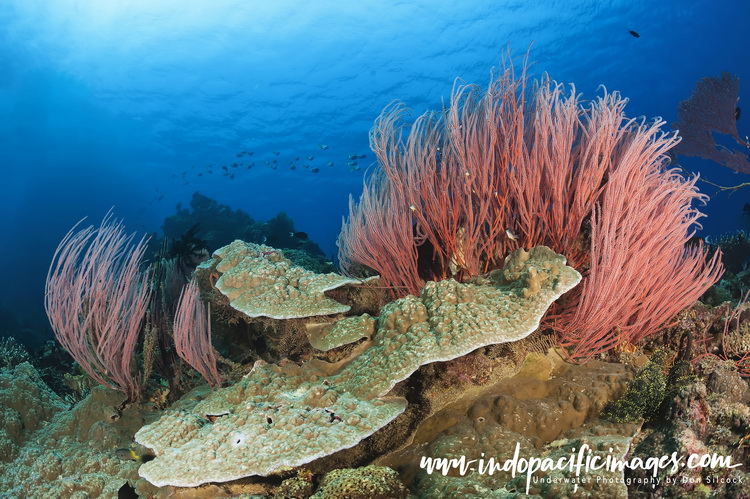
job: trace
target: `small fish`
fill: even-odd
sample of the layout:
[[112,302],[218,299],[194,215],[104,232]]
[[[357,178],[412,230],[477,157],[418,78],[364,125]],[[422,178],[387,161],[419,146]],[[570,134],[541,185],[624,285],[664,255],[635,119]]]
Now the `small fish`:
[[300,232],[290,232],[290,237],[297,238],[295,239],[305,240],[309,239],[308,233],[299,231]]
[[300,157],[298,156],[293,156],[293,160],[295,161],[299,161],[300,159]]
[[296,165],[291,165],[290,168],[290,170],[296,170],[297,166],[296,168]]
[[272,163],[275,164],[277,164],[277,160],[276,159],[272,159]]
[[360,171],[361,166],[356,166],[356,165],[352,167],[350,171]]
[[144,463],[152,460],[156,457],[149,453],[144,453],[140,455],[133,450],[129,448],[118,448],[115,452],[116,456],[123,460],[139,462]]
[[358,159],[359,156],[356,154],[351,154],[353,155],[349,155],[348,158],[350,160],[354,160]]
[[237,153],[235,156],[239,158],[243,157],[243,154],[241,153]]
[[410,210],[412,211],[416,211],[416,206],[413,204],[412,203],[409,207]]
[[358,155],[359,160],[360,159],[362,159],[366,158],[366,154],[362,154]]
[[248,151],[244,152],[245,155],[251,156],[255,153],[253,152],[246,152]]
[[132,449],[128,448],[119,448],[115,451],[115,455],[122,460],[129,461],[133,461],[137,462],[140,460],[140,456],[133,451]]
[[506,235],[509,239],[513,241],[517,241],[519,237],[512,229],[509,228],[505,230]]
[[310,161],[314,160],[314,156],[310,155],[309,155],[305,157],[307,158],[306,159]]
[[738,105],[735,110],[735,119],[737,122],[740,118],[741,116],[741,109]]
[[124,461],[138,461],[141,457],[132,450],[134,449],[128,449],[124,447],[115,451],[115,455]]
[[233,168],[237,168],[239,166],[238,163],[233,163],[229,165]]
[[274,155],[278,156],[280,153],[279,151],[272,151]]
[[640,37],[640,34],[637,32],[632,30],[628,30],[629,34],[631,34],[633,37],[638,38]]
[[334,162],[332,161],[328,161],[327,165],[330,167],[333,167],[334,166]]
[[356,166],[359,164],[355,161],[350,161],[352,162],[348,162],[347,165],[351,167]]
[[322,150],[326,150],[328,149],[328,145],[319,144],[317,147]]
[[319,168],[315,167],[310,170],[313,173],[318,173],[320,171]]

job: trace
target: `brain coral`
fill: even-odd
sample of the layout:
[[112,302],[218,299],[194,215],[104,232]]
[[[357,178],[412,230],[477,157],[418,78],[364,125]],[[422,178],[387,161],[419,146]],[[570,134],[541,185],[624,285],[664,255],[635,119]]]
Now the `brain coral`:
[[209,482],[221,482],[252,475],[267,475],[285,468],[298,466],[353,446],[390,422],[405,409],[405,399],[387,396],[393,386],[427,363],[453,359],[486,345],[519,340],[533,332],[550,304],[580,281],[580,274],[565,265],[565,258],[544,247],[537,247],[528,251],[518,250],[506,259],[506,266],[487,285],[463,284],[450,280],[427,284],[419,297],[410,296],[395,301],[384,307],[369,348],[335,373],[329,373],[321,363],[310,362],[302,366],[257,364],[252,371],[233,386],[217,390],[190,409],[168,411],[159,421],[141,428],[135,439],[156,452],[157,458],[141,466],[139,474],[155,485],[195,486]]

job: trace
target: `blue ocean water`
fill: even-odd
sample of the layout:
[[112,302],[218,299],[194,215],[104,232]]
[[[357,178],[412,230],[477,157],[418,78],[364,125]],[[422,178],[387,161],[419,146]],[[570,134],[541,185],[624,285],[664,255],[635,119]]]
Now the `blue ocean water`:
[[[596,97],[599,84],[629,97],[628,115],[662,116],[668,123],[676,120],[678,102],[688,97],[698,79],[727,71],[741,77],[741,105],[750,101],[750,3],[745,0],[491,1],[273,1],[77,0],[5,0],[0,11],[0,166],[0,227],[6,258],[0,290],[0,305],[28,325],[47,327],[42,307],[44,280],[53,251],[65,232],[84,215],[95,225],[112,206],[130,231],[155,232],[179,202],[186,207],[195,190],[263,221],[283,210],[331,256],[350,193],[357,197],[374,156],[368,149],[368,130],[384,106],[398,98],[418,114],[447,100],[455,78],[484,86],[510,45],[515,56],[523,55],[531,43],[532,73],[547,72],[557,81],[571,82],[587,97]],[[740,228],[741,207],[750,200],[750,187],[731,195],[719,194],[705,207],[704,233],[714,235]],[[701,159],[687,158],[680,164],[721,185],[750,181],[749,177]],[[254,168],[237,167],[233,178],[224,175],[220,165],[255,162]],[[750,106],[738,124],[742,135],[750,133]],[[349,154],[366,154],[358,170],[347,166]],[[253,157],[236,157],[241,151],[253,151]]]

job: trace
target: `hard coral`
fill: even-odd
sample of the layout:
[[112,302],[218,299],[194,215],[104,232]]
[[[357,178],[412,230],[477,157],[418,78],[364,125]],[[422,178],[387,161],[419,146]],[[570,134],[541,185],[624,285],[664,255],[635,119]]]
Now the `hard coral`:
[[[334,366],[311,362],[300,367],[289,363],[278,366],[258,363],[252,371],[233,386],[214,391],[205,400],[181,410],[168,412],[158,421],[142,428],[135,437],[138,442],[155,450],[158,457],[140,467],[140,475],[155,485],[193,486],[212,481],[226,481],[252,475],[267,475],[288,467],[300,466],[316,459],[353,446],[390,422],[404,410],[407,401],[387,394],[395,384],[409,376],[423,364],[453,359],[486,345],[522,339],[535,330],[548,305],[578,283],[581,275],[565,264],[565,259],[544,246],[523,253],[522,263],[508,266],[509,272],[502,283],[487,285],[461,284],[451,280],[428,284],[418,298],[410,296],[388,304],[382,312],[370,348],[334,373]],[[509,262],[519,262],[516,256]]]
[[268,317],[278,319],[286,319],[336,314],[348,311],[350,307],[327,298],[324,293],[342,286],[360,283],[359,279],[347,278],[337,274],[317,274],[294,265],[280,251],[269,246],[254,244],[237,240],[229,245],[215,251],[212,258],[198,267],[197,274],[217,273],[219,277],[215,282],[215,287],[229,299],[231,307],[249,317]]

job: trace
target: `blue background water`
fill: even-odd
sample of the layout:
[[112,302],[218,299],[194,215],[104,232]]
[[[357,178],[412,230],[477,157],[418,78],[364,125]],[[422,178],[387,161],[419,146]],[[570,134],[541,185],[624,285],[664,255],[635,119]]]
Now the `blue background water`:
[[[740,77],[742,104],[750,102],[750,2],[746,0],[610,1],[536,0],[451,1],[5,0],[0,10],[0,230],[5,254],[0,303],[31,323],[45,326],[41,307],[44,279],[52,252],[64,233],[84,215],[96,224],[112,205],[131,231],[156,231],[177,204],[187,205],[195,190],[264,220],[283,210],[330,255],[351,193],[360,193],[365,170],[353,171],[346,166],[348,154],[369,154],[358,163],[366,167],[373,161],[366,132],[385,104],[399,98],[417,112],[439,107],[457,78],[485,85],[508,44],[521,56],[533,40],[534,72],[548,71],[557,81],[576,83],[576,89],[593,98],[600,83],[629,97],[628,115],[662,116],[674,122],[678,102],[688,97],[697,80],[726,70]],[[720,194],[707,208],[706,232],[715,234],[738,228],[742,205],[750,198],[749,188],[729,198]],[[701,159],[680,161],[719,184],[750,180]],[[254,169],[238,168],[234,179],[222,176],[220,166],[239,161],[235,153],[253,150]],[[738,125],[743,135],[750,133],[750,103]],[[299,169],[288,170],[287,160],[314,154],[314,161],[298,161]],[[316,174],[301,167],[301,162],[320,169]],[[278,170],[263,164],[278,158]]]

